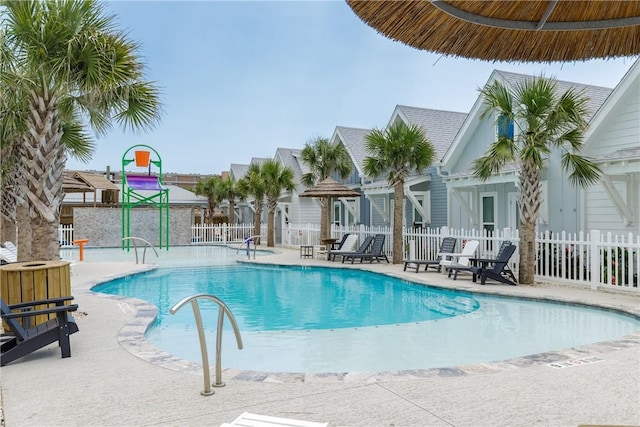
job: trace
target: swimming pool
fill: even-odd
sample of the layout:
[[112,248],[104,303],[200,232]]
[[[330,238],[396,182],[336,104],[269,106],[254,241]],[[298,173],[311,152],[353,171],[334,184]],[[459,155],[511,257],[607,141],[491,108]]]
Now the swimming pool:
[[[180,255],[174,250],[169,267],[99,285],[93,290],[141,298],[159,307],[158,320],[145,336],[153,345],[178,357],[200,363],[200,350],[191,310],[185,307],[174,316],[168,315],[168,308],[187,295],[203,292],[214,294],[226,302],[238,320],[245,348],[237,350],[232,332],[228,328],[223,334],[223,367],[257,371],[288,372],[334,372],[411,370],[482,363],[577,346],[620,337],[640,330],[640,321],[636,318],[608,311],[568,305],[439,290],[372,273],[328,268],[281,267],[235,264],[236,252],[214,247],[200,263],[212,258],[217,266],[178,268]],[[210,350],[215,342],[217,308],[203,301],[201,305]],[[194,265],[196,257],[190,256],[190,263]]]

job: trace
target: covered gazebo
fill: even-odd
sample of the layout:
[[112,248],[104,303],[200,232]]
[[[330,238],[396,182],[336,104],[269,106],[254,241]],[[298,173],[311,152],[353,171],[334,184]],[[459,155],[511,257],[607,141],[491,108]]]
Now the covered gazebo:
[[385,36],[418,49],[452,56],[493,61],[545,62],[585,60],[599,58],[612,58],[640,54],[640,0],[542,0],[538,1],[504,0],[463,1],[457,0],[374,1],[368,0],[346,0],[351,9],[368,25]]

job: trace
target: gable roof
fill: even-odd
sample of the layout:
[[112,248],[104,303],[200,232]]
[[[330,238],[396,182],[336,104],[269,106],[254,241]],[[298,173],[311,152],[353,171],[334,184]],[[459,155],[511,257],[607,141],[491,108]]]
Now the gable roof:
[[246,174],[248,170],[249,166],[250,165],[242,164],[233,164],[233,162],[230,166],[230,175],[237,180],[243,178]]
[[456,112],[415,107],[401,105],[397,105],[389,121],[389,125],[393,124],[399,118],[407,124],[417,125],[421,127],[430,141],[433,145],[435,149],[435,157],[436,161],[442,158],[454,139],[465,120],[467,116],[467,113]]
[[301,154],[301,150],[297,149],[285,148],[280,147],[276,149],[276,153],[274,157],[277,160],[285,166],[288,166],[293,172],[293,179],[296,186],[295,192],[299,193],[302,190],[306,188],[301,182],[303,172],[300,163],[299,159]]
[[[471,110],[449,148],[442,157],[441,164],[445,164],[455,160],[464,148],[466,141],[480,123],[479,117],[481,113],[484,102],[482,95],[480,93]],[[559,80],[555,80],[557,91],[561,93],[571,88],[583,92],[589,99],[587,106],[587,121],[589,121],[611,93],[612,89],[603,87]],[[529,79],[537,78],[535,76],[515,73],[497,70],[494,70],[487,81],[485,86],[492,84],[496,80],[500,81],[511,86]]]
[[365,140],[366,136],[372,129],[366,129],[337,126],[330,140],[331,143],[341,142],[345,147],[353,162],[359,175],[364,177],[363,167],[364,169],[364,160],[367,156],[365,145]]
[[592,118],[584,138],[585,142],[584,150],[593,143],[590,138],[602,123],[606,121],[611,115],[616,105],[625,95],[630,90],[635,90],[640,100],[640,57],[633,64],[614,89],[606,100],[596,112]]

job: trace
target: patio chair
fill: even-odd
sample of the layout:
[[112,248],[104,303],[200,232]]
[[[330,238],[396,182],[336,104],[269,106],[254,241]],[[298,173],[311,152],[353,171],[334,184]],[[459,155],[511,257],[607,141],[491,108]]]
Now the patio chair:
[[18,254],[18,250],[16,246],[13,242],[9,241],[5,241],[3,244],[3,246],[16,255],[16,258]]
[[349,234],[342,245],[340,250],[329,250],[327,254],[327,260],[331,261],[335,261],[337,256],[341,256],[346,253],[351,253],[355,252],[358,240],[358,236],[355,234]]
[[370,251],[366,251],[362,253],[347,254],[343,255],[342,259],[342,263],[345,263],[345,261],[350,259],[352,264],[354,263],[355,259],[360,259],[360,264],[367,258],[371,264],[374,260],[380,263],[383,258],[389,263],[388,258],[384,252],[385,234],[378,234],[374,236]]
[[352,249],[352,250],[337,251],[333,251],[329,253],[330,260],[335,261],[335,256],[341,256],[344,262],[344,256],[348,255],[353,254],[365,253],[369,248],[373,241],[373,236],[367,236],[357,250]]
[[230,423],[224,423],[219,427],[245,426],[244,427],[256,426],[265,427],[325,427],[329,426],[329,423],[315,422],[310,421],[261,415],[245,412]]
[[485,285],[486,280],[489,279],[497,281],[506,284],[515,286],[518,284],[513,271],[509,268],[508,263],[511,257],[516,250],[516,246],[511,244],[507,246],[498,254],[494,260],[475,260],[480,263],[473,275],[480,275],[481,285]]
[[[71,353],[69,336],[79,330],[70,313],[77,310],[78,305],[64,305],[65,301],[70,301],[74,297],[62,297],[44,300],[40,300],[9,305],[0,298],[0,314],[2,319],[8,327],[10,334],[4,335],[1,346],[0,367],[50,344],[58,342],[61,349],[62,358],[70,357]],[[30,318],[37,315],[50,314],[56,313],[56,317],[38,325],[30,327]],[[46,306],[55,305],[56,306],[43,309],[33,309],[37,306],[46,305]],[[17,320],[22,318],[22,324]]]
[[470,265],[470,260],[473,256],[479,244],[479,240],[470,240],[465,245],[460,253],[448,253],[442,254],[442,259],[440,262],[440,266],[443,267],[450,272],[450,268],[453,266],[462,266],[464,267]]
[[503,241],[497,253],[495,258],[487,259],[475,258],[471,258],[469,265],[461,265],[455,264],[450,266],[448,275],[450,278],[453,272],[453,279],[456,280],[457,276],[460,271],[467,271],[472,273],[472,281],[475,282],[477,275],[480,271],[483,265],[488,265],[495,261],[495,259],[500,258],[505,249],[510,245],[511,245],[511,241]]
[[417,273],[418,273],[421,265],[425,265],[424,271],[427,271],[430,266],[440,272],[442,267],[439,262],[442,260],[442,255],[446,253],[454,253],[457,240],[453,237],[446,237],[443,238],[437,255],[435,259],[431,260],[404,260],[404,271],[406,271],[408,266],[412,264],[411,269],[414,265]]
[[12,263],[17,262],[17,254],[5,247],[0,247],[0,262],[1,264]]
[[344,233],[340,241],[332,244],[331,246],[330,244],[330,250],[342,250],[342,248],[344,244],[348,237],[349,236],[353,234],[351,233]]

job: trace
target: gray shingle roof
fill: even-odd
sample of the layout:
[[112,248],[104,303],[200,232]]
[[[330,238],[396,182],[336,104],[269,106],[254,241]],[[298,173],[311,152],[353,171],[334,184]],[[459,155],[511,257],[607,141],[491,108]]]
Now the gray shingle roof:
[[[556,88],[559,93],[563,93],[572,88],[579,91],[584,91],[584,95],[589,98],[587,105],[588,112],[587,121],[591,120],[591,118],[605,101],[614,89],[609,88],[566,81],[556,80]],[[494,71],[499,75],[510,85],[514,85],[524,81],[524,80],[537,78],[537,76],[528,75],[509,72],[498,70]]]
[[438,110],[399,105],[396,108],[408,123],[418,125],[422,128],[428,138],[434,146],[436,152],[435,159],[438,160],[442,158],[457,134],[468,114],[466,113]]
[[359,173],[363,175],[364,158],[368,155],[365,148],[365,137],[372,129],[365,129],[337,126],[335,131],[338,135],[341,141],[351,156],[354,163]]
[[237,180],[238,180],[244,177],[248,171],[249,165],[243,164],[233,164],[233,162],[230,166],[230,175]]
[[594,159],[598,163],[602,162],[619,161],[627,161],[636,160],[640,159],[640,147],[632,147],[618,150],[598,157]]
[[296,184],[296,192],[299,193],[307,188],[301,184],[302,172],[300,155],[301,157],[301,149],[281,148],[277,148],[275,158],[279,160],[283,165],[291,168],[293,172],[294,177],[294,181]]

